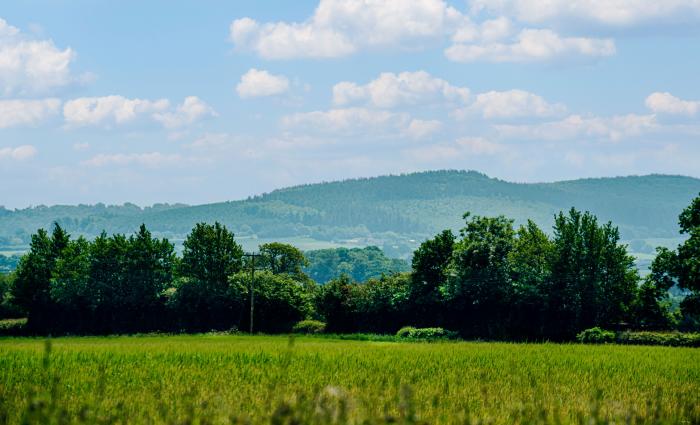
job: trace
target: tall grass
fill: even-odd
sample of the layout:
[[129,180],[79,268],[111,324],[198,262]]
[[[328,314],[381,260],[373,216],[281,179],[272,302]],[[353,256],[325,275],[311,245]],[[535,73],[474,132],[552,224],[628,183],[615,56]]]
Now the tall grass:
[[687,348],[623,346],[595,346],[566,344],[446,343],[416,344],[391,342],[353,341],[300,337],[292,341],[282,337],[213,336],[146,336],[118,337],[58,338],[47,347],[43,340],[26,338],[0,339],[0,423],[147,423],[162,424],[273,423],[277,424],[374,423],[700,423],[700,350]]

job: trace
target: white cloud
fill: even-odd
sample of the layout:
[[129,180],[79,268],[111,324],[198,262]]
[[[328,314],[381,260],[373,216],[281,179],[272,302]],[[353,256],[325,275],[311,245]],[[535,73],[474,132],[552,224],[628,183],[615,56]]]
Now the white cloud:
[[499,125],[495,128],[506,138],[520,138],[540,140],[572,140],[584,138],[601,139],[612,141],[618,141],[625,138],[637,136],[658,129],[658,124],[654,115],[643,115],[630,114],[621,116],[603,117],[583,117],[579,115],[571,115],[562,120],[532,125]]
[[168,165],[177,164],[182,161],[182,157],[178,154],[165,154],[158,152],[152,152],[148,153],[139,153],[125,154],[121,153],[113,154],[99,154],[83,162],[83,164],[91,167],[122,166],[137,165],[152,168],[156,168]]
[[[5,159],[10,159],[19,161],[24,160],[31,158],[37,154],[37,150],[34,146],[28,145],[23,145],[16,147],[12,148],[10,147],[0,148],[0,160]],[[0,30],[2,30],[1,26]]]
[[319,133],[341,135],[352,135],[360,133],[367,134],[382,134],[387,132],[407,129],[410,120],[406,114],[399,114],[387,111],[379,111],[362,108],[346,108],[344,109],[333,109],[326,111],[315,111],[295,114],[284,117],[282,122],[285,127],[305,130]]
[[61,104],[60,99],[45,99],[41,100],[0,100],[0,129],[17,126],[34,125],[59,112]]
[[438,38],[450,33],[466,19],[462,14],[442,0],[321,0],[312,17],[302,23],[292,23],[282,22],[261,24],[249,18],[244,18],[233,21],[230,27],[230,39],[238,48],[252,51],[266,59],[284,59],[304,57],[315,58],[329,58],[349,55],[361,48],[380,46],[399,46],[411,41],[416,42]]
[[76,53],[70,48],[60,49],[55,46],[52,40],[32,40],[25,37],[19,30],[0,18],[0,95],[25,94],[33,94],[46,92],[72,83],[77,79],[71,74],[70,66],[76,57]]
[[196,96],[187,96],[182,104],[178,105],[175,111],[158,113],[154,114],[153,118],[164,125],[165,127],[170,129],[177,128],[192,124],[206,117],[216,117],[217,115],[215,110]]
[[274,75],[264,70],[259,70],[252,68],[242,76],[236,88],[238,95],[242,98],[247,98],[269,96],[279,95],[288,92],[290,84],[289,81],[285,76],[278,75]]
[[485,11],[495,14],[511,16],[520,21],[535,24],[559,24],[564,25],[571,22],[576,22],[615,27],[629,27],[650,24],[666,23],[671,24],[685,23],[700,18],[700,1],[695,0],[542,0],[470,0],[473,12]]
[[104,125],[123,124],[131,122],[140,117],[148,116],[154,113],[166,110],[170,104],[168,100],[162,99],[154,101],[139,99],[130,99],[116,95],[111,96],[79,98],[66,102],[63,109],[64,117],[68,126]]
[[685,115],[694,116],[700,109],[700,101],[693,101],[683,100],[667,92],[655,92],[648,96],[645,101],[646,106],[655,113],[659,113],[677,115]]
[[422,139],[427,137],[433,134],[438,131],[442,128],[442,123],[437,120],[427,120],[413,119],[409,124],[405,132],[409,137],[416,139]]
[[477,61],[500,62],[521,62],[550,60],[559,57],[564,57],[577,55],[591,57],[602,57],[614,55],[616,51],[613,39],[608,39],[577,37],[562,37],[554,31],[547,29],[523,29],[511,43],[488,43],[466,44],[458,43],[451,46],[445,50],[445,55],[449,60],[457,62],[473,62]]
[[86,142],[82,142],[78,143],[74,143],[73,145],[73,149],[77,151],[81,151],[86,150],[90,148],[90,144]]
[[424,162],[432,162],[458,159],[477,156],[490,156],[503,155],[507,159],[511,157],[507,149],[504,145],[498,143],[481,137],[463,137],[451,143],[444,143],[410,148],[405,150],[403,153],[413,160]]
[[376,107],[385,108],[390,108],[403,105],[423,105],[431,103],[447,103],[464,104],[469,98],[469,88],[453,86],[446,81],[432,76],[423,70],[415,72],[404,72],[397,74],[388,72],[380,74],[379,77],[365,85],[360,85],[350,82],[343,82],[336,84],[333,88],[333,100],[335,105],[346,105],[358,102],[363,102]]
[[502,118],[535,117],[548,117],[560,115],[566,111],[566,107],[560,103],[553,104],[548,102],[542,97],[526,91],[516,89],[508,91],[491,91],[477,95],[473,104],[466,108],[459,110],[454,114],[458,117],[463,117],[473,112],[481,114],[485,119]]

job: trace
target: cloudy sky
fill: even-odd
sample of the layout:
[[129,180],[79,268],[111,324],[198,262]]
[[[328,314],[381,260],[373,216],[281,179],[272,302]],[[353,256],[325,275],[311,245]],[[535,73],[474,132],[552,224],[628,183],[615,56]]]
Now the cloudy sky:
[[700,0],[284,0],[274,1],[186,0],[170,1],[21,0],[0,4],[0,204],[10,208],[65,203],[179,202],[196,203],[237,199],[291,184],[443,168],[473,169],[511,181],[548,181],[581,177],[657,173],[685,174],[700,177]]

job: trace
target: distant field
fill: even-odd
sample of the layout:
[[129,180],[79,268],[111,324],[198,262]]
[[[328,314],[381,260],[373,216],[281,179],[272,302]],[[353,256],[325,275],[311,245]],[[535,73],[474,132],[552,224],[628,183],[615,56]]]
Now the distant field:
[[402,422],[453,423],[480,419],[493,424],[547,422],[577,423],[613,417],[617,422],[650,423],[655,421],[695,423],[700,419],[700,350],[658,347],[483,343],[405,343],[344,341],[316,338],[297,338],[292,345],[286,337],[204,336],[145,337],[63,338],[53,340],[47,357],[43,339],[0,339],[0,423],[49,423],[49,418],[88,423],[231,423],[232,418],[258,423],[371,423]]

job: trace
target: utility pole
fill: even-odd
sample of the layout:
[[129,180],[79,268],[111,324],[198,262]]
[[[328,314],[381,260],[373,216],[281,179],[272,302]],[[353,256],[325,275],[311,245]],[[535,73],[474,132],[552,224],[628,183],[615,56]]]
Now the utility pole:
[[255,261],[256,257],[260,257],[262,254],[254,253],[245,253],[244,256],[250,258],[251,272],[250,297],[250,323],[249,332],[252,336],[254,328],[254,281]]

